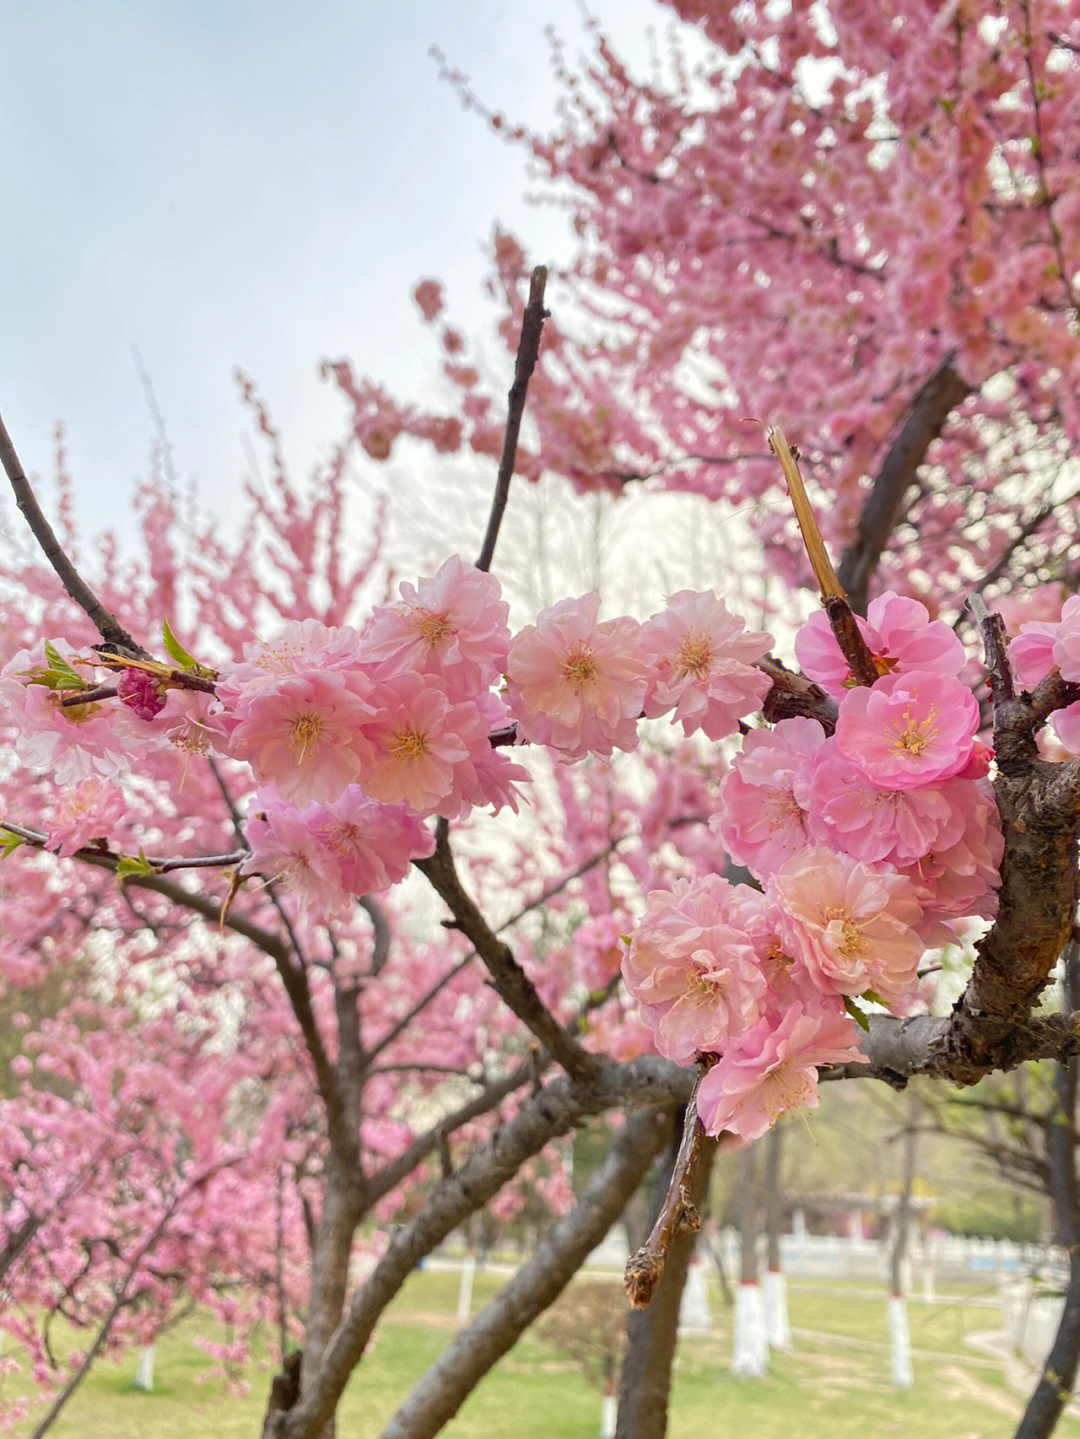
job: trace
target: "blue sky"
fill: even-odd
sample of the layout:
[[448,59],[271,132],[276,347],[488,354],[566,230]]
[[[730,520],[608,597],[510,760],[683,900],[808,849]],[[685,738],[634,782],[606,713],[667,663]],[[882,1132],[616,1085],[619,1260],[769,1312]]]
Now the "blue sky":
[[[223,514],[248,466],[241,437],[249,428],[231,377],[238,364],[257,381],[285,435],[287,456],[300,473],[340,434],[343,406],[316,374],[320,357],[348,356],[356,369],[418,394],[436,375],[433,351],[409,297],[418,278],[443,277],[454,317],[466,330],[482,326],[483,245],[496,217],[513,229],[539,261],[559,245],[560,221],[523,203],[528,185],[524,153],[500,142],[439,78],[428,49],[437,44],[489,106],[542,126],[557,98],[543,26],[553,23],[575,55],[586,43],[577,0],[546,0],[540,10],[498,0],[325,3],[159,3],[155,0],[6,0],[0,76],[0,410],[28,470],[50,475],[53,424],[63,419],[84,530],[123,525],[135,482],[146,473],[153,428],[132,350],[138,348],[166,419],[178,467]],[[593,0],[590,7],[625,53],[646,60],[646,27],[659,13],[652,0]]]

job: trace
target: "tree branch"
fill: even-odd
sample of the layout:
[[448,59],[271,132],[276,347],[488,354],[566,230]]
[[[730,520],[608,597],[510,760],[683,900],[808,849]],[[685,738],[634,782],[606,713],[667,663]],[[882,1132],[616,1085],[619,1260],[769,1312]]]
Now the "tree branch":
[[4,424],[0,417],[0,460],[12,486],[18,507],[47,559],[59,578],[66,592],[87,614],[110,650],[134,658],[150,659],[149,655],[104,607],[75,569],[40,507]]
[[531,274],[529,299],[523,315],[522,328],[515,363],[515,374],[509,393],[508,415],[492,506],[485,536],[476,568],[489,572],[507,500],[515,463],[519,436],[529,382],[537,361],[544,319],[549,315],[543,304],[547,275],[546,267],[537,265]]
[[671,1130],[653,1110],[631,1117],[613,1142],[572,1210],[556,1221],[529,1259],[506,1285],[454,1339],[405,1400],[382,1433],[381,1439],[431,1439],[453,1416],[478,1382],[515,1343],[528,1326],[558,1297],[584,1261],[616,1221]]
[[457,927],[469,940],[489,970],[498,994],[552,1056],[568,1073],[586,1078],[596,1072],[599,1061],[570,1036],[543,1003],[535,987],[506,944],[492,931],[475,903],[465,890],[456,871],[445,824],[441,822],[437,829],[436,850],[430,858],[414,861],[415,866],[423,873],[451,910]]
[[930,445],[940,435],[949,415],[973,389],[953,367],[956,353],[950,352],[924,382],[914,396],[907,418],[886,455],[874,480],[860,516],[855,538],[843,555],[838,571],[839,582],[847,594],[853,609],[859,612],[865,611],[870,580],[903,509],[905,500]]
[[694,1075],[667,1062],[648,1057],[622,1064],[600,1062],[596,1075],[587,1082],[564,1075],[525,1101],[515,1115],[453,1175],[438,1184],[423,1212],[396,1231],[386,1252],[353,1300],[348,1312],[327,1346],[319,1370],[300,1402],[287,1414],[273,1417],[267,1439],[315,1439],[333,1411],[374,1330],[378,1318],[422,1258],[471,1213],[485,1204],[550,1140],[568,1131],[581,1118],[628,1102],[650,1105],[689,1101]]

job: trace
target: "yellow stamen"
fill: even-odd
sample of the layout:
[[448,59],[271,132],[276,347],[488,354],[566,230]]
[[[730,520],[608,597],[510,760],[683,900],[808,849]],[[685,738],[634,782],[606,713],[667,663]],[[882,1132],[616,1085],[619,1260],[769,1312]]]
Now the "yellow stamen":
[[323,729],[323,722],[316,714],[304,713],[293,718],[287,743],[297,754],[298,765],[303,762],[307,749],[318,741]]
[[596,668],[591,649],[586,646],[582,646],[569,653],[562,663],[562,672],[565,679],[572,689],[579,690],[585,686],[594,682],[597,676]]
[[390,747],[390,751],[394,758],[406,761],[415,761],[422,757],[427,751],[427,739],[426,734],[414,726],[413,728],[398,733]]

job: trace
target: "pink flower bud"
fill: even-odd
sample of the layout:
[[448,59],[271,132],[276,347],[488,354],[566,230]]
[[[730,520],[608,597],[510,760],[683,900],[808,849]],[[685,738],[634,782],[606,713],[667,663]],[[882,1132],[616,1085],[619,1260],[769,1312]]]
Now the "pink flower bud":
[[164,687],[161,682],[145,671],[130,667],[121,674],[117,683],[117,693],[120,700],[144,720],[153,720],[166,705],[166,697]]

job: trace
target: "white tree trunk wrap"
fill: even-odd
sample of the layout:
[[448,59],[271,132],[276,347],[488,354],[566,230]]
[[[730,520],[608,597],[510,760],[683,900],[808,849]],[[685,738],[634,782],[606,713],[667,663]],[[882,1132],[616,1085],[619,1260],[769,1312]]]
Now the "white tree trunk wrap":
[[896,1387],[909,1388],[913,1383],[910,1338],[906,1306],[906,1302],[902,1295],[892,1294],[889,1298],[889,1324],[892,1382]]
[[470,1315],[474,1277],[476,1268],[476,1259],[474,1254],[468,1253],[464,1259],[461,1272],[457,1311],[457,1318],[459,1322],[466,1322]]
[[711,1316],[707,1291],[705,1266],[696,1255],[690,1263],[680,1304],[679,1325],[680,1334],[708,1334],[711,1329]]
[[771,1349],[789,1350],[793,1347],[788,1312],[786,1278],[781,1270],[767,1269],[763,1283],[763,1294],[767,1342]]
[[768,1366],[768,1344],[761,1286],[755,1281],[740,1281],[735,1295],[734,1328],[734,1351],[731,1372],[738,1377],[760,1378],[766,1374]]
[[153,1391],[154,1365],[155,1354],[153,1345],[139,1347],[137,1353],[135,1382],[135,1388],[148,1393]]

